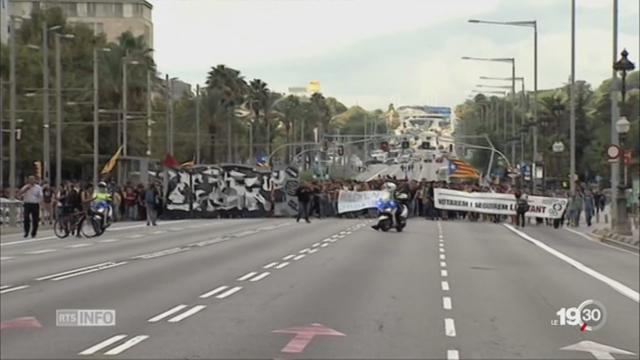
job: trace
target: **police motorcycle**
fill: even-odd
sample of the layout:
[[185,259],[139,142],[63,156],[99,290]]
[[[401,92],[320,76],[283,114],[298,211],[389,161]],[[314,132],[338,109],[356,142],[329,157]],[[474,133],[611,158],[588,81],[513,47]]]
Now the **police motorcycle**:
[[94,233],[93,236],[101,236],[107,228],[113,223],[113,210],[111,204],[111,196],[107,191],[107,184],[101,181],[98,186],[98,192],[94,196],[94,200],[90,207],[89,220],[93,226]]
[[403,193],[398,194],[394,201],[394,196],[396,185],[392,183],[387,183],[383,185],[383,192],[381,198],[377,200],[376,207],[379,215],[377,224],[372,226],[373,229],[386,232],[394,226],[398,232],[401,232],[406,225],[408,217],[408,207],[406,204],[408,201],[408,195]]

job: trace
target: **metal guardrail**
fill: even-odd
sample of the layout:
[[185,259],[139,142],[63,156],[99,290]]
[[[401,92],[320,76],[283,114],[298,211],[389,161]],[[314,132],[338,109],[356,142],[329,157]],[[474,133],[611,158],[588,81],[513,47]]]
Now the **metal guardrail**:
[[12,200],[1,198],[0,201],[0,226],[3,227],[13,226],[17,226],[22,224],[23,214],[22,216],[23,207],[22,202],[18,200]]

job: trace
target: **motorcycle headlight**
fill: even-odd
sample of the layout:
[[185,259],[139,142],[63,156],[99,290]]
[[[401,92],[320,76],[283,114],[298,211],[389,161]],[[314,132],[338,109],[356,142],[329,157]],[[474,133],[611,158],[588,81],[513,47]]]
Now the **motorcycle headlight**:
[[388,201],[390,198],[390,194],[387,192],[383,192],[382,196],[382,200],[384,201]]

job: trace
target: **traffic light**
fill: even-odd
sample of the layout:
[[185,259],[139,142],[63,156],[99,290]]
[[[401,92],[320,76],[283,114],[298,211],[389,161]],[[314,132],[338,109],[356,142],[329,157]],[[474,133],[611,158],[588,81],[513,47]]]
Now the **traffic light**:
[[341,144],[339,147],[338,145],[338,155],[340,156],[344,156],[344,148]]
[[430,142],[425,141],[421,143],[421,149],[428,150],[430,147]]
[[35,161],[34,164],[34,173],[37,178],[40,179],[42,178],[42,169],[41,162],[39,161]]
[[409,141],[405,140],[402,143],[402,149],[407,149],[411,146],[410,145]]
[[16,141],[20,141],[22,137],[21,134],[22,136],[22,129],[16,129],[15,132],[15,137]]

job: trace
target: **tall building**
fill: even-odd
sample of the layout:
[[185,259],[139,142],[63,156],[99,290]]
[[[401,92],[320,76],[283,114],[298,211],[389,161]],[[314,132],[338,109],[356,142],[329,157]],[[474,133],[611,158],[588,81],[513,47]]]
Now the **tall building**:
[[[34,8],[43,9],[55,7],[60,7],[67,18],[68,22],[73,24],[84,23],[91,27],[96,26],[98,33],[104,33],[108,41],[115,41],[124,32],[129,31],[135,36],[143,36],[148,47],[153,49],[153,37],[152,4],[145,0],[42,0],[38,1],[28,0],[0,0],[4,3],[8,1],[8,15],[28,16]],[[3,42],[5,41],[3,25]],[[2,11],[4,17],[7,12]]]

